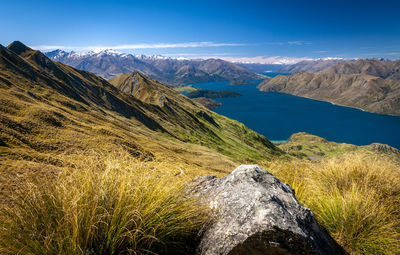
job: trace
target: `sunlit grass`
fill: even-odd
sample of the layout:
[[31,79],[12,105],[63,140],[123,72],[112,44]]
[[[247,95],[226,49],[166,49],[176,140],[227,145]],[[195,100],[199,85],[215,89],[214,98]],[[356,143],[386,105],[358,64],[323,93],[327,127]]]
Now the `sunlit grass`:
[[168,169],[159,169],[144,162],[136,161],[123,152],[106,155],[95,153],[67,160],[73,165],[60,172],[54,179],[39,183],[26,183],[25,189],[14,197],[14,203],[1,209],[0,254],[132,254],[173,253],[188,252],[190,242],[194,241],[199,230],[207,220],[207,210],[197,201],[187,197],[182,191],[182,180],[169,174]]
[[350,153],[325,159],[317,163],[311,163],[303,160],[277,161],[270,164],[267,168],[283,181],[289,183],[295,190],[297,199],[313,211],[319,221],[338,242],[351,254],[400,254],[400,166],[396,163],[370,153]]

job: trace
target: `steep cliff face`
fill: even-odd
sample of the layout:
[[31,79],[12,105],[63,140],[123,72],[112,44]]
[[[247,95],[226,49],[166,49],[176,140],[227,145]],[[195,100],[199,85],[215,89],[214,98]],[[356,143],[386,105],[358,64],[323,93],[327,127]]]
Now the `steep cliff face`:
[[374,60],[360,60],[353,62],[346,62],[335,65],[316,73],[311,73],[303,71],[287,76],[278,76],[264,81],[257,87],[262,91],[274,91],[331,102],[337,104],[359,108],[371,112],[386,114],[400,115],[400,82],[399,77],[400,71],[400,61],[387,62]]

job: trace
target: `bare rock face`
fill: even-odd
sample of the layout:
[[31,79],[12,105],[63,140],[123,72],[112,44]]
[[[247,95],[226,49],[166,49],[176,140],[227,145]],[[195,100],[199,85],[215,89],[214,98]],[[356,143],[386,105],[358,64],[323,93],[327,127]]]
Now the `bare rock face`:
[[332,254],[345,254],[344,250],[319,226],[310,210],[302,206],[295,198],[293,189],[288,185],[275,178],[272,174],[256,165],[241,165],[229,175],[223,178],[212,176],[200,177],[190,184],[190,191],[196,196],[200,196],[208,202],[214,213],[215,220],[205,231],[198,248],[198,254],[204,255],[225,254],[233,255],[240,254],[322,254],[327,255]]

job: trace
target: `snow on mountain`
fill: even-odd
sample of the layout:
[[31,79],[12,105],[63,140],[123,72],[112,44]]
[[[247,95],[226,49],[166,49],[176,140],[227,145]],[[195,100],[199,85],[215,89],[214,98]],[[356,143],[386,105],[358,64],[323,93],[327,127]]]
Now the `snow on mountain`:
[[134,71],[138,71],[152,78],[171,85],[183,84],[197,82],[218,81],[240,79],[255,79],[260,76],[250,71],[244,69],[232,63],[218,59],[178,59],[167,56],[159,55],[148,56],[141,54],[134,54],[123,53],[110,49],[98,51],[80,52],[67,52],[59,50],[44,53],[53,60],[87,71],[92,72],[105,78],[112,78],[124,73],[129,73]]

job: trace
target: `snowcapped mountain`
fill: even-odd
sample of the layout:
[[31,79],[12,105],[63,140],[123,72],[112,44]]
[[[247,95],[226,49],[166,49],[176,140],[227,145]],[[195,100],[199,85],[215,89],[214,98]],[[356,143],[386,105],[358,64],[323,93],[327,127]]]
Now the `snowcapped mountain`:
[[84,52],[68,52],[61,50],[55,50],[44,54],[53,60],[87,71],[92,72],[105,78],[109,79],[124,73],[130,73],[134,71],[138,71],[152,78],[171,85],[179,85],[188,83],[217,81],[241,79],[256,79],[260,77],[256,74],[246,70],[233,63],[219,59],[200,59],[196,60],[184,59],[176,59],[159,55],[148,56],[142,55],[134,55],[125,53],[121,53],[113,50],[108,50]]

